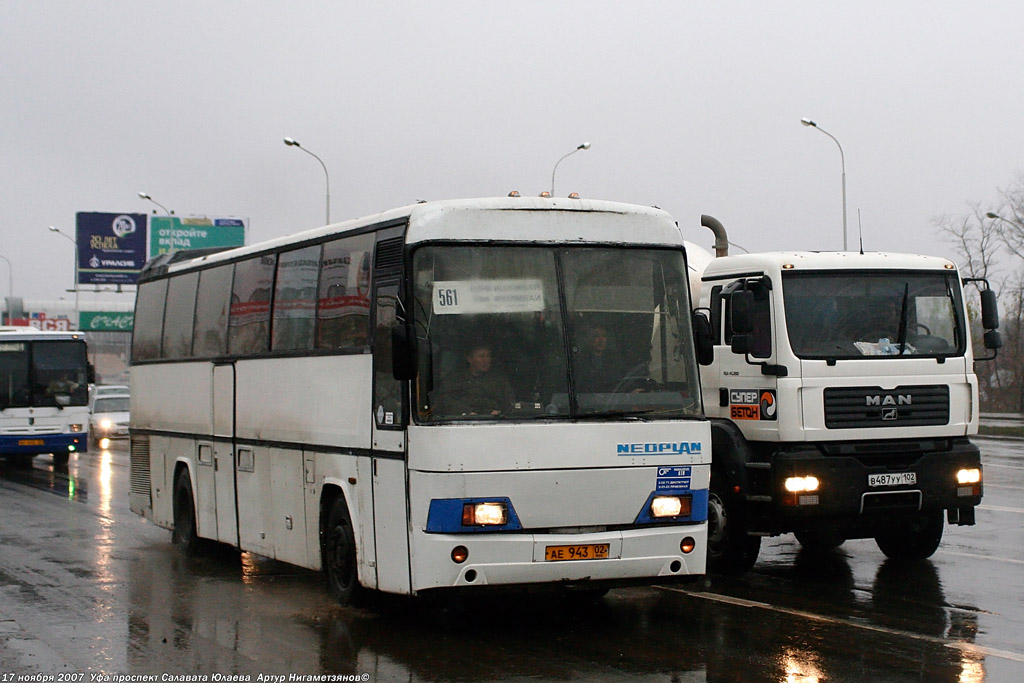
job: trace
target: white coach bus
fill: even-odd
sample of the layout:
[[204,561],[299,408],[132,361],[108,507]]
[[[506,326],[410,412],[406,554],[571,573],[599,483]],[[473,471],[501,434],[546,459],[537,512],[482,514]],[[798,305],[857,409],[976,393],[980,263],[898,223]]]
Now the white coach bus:
[[[415,596],[439,589],[552,584],[597,593],[617,585],[658,582],[705,573],[711,441],[703,411],[692,335],[686,260],[679,229],[669,215],[658,209],[609,202],[514,197],[428,202],[219,253],[166,255],[149,262],[139,281],[132,354],[131,508],[166,529],[187,554],[213,541],[326,573],[331,592],[342,604],[354,602],[365,589]],[[597,382],[592,365],[603,359],[613,378]]]

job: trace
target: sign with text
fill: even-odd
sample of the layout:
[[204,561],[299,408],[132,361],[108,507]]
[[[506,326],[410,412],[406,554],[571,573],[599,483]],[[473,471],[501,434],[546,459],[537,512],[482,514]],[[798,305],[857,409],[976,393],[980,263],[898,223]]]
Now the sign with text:
[[176,216],[153,216],[150,220],[149,258],[173,251],[213,248],[225,248],[243,246],[245,242],[245,220],[241,218],[214,218],[199,216],[180,218]]
[[134,314],[130,312],[81,311],[79,329],[89,332],[102,331],[117,331],[132,332]]
[[82,284],[135,284],[146,259],[146,214],[78,212],[76,216],[77,280],[76,286]]

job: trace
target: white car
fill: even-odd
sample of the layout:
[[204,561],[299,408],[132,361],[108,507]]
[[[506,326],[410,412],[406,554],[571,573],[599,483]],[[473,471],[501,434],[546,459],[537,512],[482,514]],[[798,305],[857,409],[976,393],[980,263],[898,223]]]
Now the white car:
[[130,401],[130,396],[126,394],[115,394],[113,395],[96,395],[93,400],[90,417],[89,436],[92,443],[99,444],[102,439],[127,439],[129,435]]

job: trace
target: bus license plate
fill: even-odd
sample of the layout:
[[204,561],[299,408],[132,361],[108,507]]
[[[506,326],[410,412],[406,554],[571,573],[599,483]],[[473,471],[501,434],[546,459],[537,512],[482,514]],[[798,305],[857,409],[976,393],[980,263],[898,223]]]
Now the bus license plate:
[[903,472],[901,473],[868,474],[868,483],[869,487],[883,487],[907,485],[915,485],[917,482],[916,472]]
[[545,561],[561,561],[582,560],[605,559],[609,557],[610,544],[589,544],[585,545],[572,545],[546,546],[545,551]]
[[18,441],[18,446],[40,446],[44,445],[44,439],[22,439]]

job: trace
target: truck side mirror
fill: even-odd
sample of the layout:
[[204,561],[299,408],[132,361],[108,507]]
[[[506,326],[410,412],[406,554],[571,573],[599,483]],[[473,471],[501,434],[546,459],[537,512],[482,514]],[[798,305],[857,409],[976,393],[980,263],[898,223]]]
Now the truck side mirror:
[[713,333],[710,322],[707,316],[703,312],[694,311],[692,314],[692,322],[697,359],[700,365],[709,365],[713,362],[714,356]]
[[392,365],[393,375],[396,380],[411,380],[416,377],[417,369],[417,358],[418,354],[417,341],[413,330],[405,324],[399,323],[391,329],[392,353]]
[[985,348],[992,350],[996,350],[1002,348],[1003,344],[1000,333],[999,334],[998,330],[990,329],[984,333],[983,340]]
[[[983,328],[987,330],[996,330],[999,326],[999,321],[997,297],[994,291],[990,289],[980,290],[982,323]],[[997,347],[987,347],[990,348],[999,348]]]
[[754,293],[748,289],[744,289],[733,292],[730,296],[731,328],[733,335],[748,335],[753,329]]
[[750,336],[746,334],[734,334],[731,340],[731,349],[734,354],[746,356],[750,351]]

